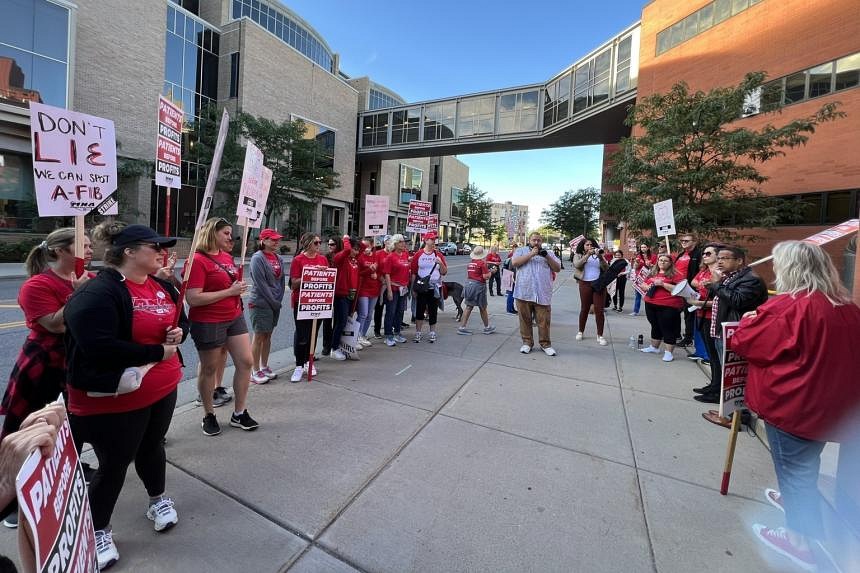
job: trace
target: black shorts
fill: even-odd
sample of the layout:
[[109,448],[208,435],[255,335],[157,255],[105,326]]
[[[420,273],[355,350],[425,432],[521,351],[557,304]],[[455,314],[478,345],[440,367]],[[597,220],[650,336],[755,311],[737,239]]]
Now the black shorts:
[[195,348],[199,351],[211,350],[223,347],[226,344],[228,337],[236,336],[248,333],[247,325],[243,314],[241,314],[231,321],[221,322],[191,322],[190,333],[195,345]]

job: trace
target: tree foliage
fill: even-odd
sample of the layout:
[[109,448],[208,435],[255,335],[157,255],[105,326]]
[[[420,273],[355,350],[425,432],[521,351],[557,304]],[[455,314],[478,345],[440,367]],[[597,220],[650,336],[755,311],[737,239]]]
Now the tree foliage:
[[464,221],[466,228],[466,241],[471,240],[472,235],[476,230],[480,232],[483,237],[489,237],[493,235],[492,208],[492,200],[488,198],[486,192],[479,189],[474,183],[470,183],[460,193],[457,204],[461,211],[460,218]]
[[[642,133],[622,140],[621,148],[611,159],[609,173],[611,182],[623,185],[625,192],[604,194],[601,206],[602,213],[616,217],[634,231],[654,230],[653,203],[673,199],[676,229],[713,237],[756,239],[754,234],[740,234],[740,230],[758,227],[769,228],[796,215],[798,206],[763,194],[759,186],[768,179],[757,170],[766,161],[785,154],[785,150],[804,145],[819,124],[842,117],[838,102],[827,103],[812,115],[776,127],[769,123],[758,130],[734,124],[760,92],[766,75],[762,72],[748,74],[737,86],[692,92],[684,81],[675,85],[668,93],[648,96],[632,107],[626,122]],[[764,113],[779,112],[778,108]]]
[[[224,150],[216,188],[227,199],[213,203],[213,212],[221,215],[232,216],[235,212],[244,164],[246,141],[252,141],[263,153],[265,166],[273,171],[269,196],[264,214],[265,225],[275,213],[284,213],[287,209],[300,214],[297,220],[305,220],[307,210],[311,209],[338,184],[338,174],[333,170],[331,154],[320,141],[306,138],[307,127],[302,120],[277,122],[266,118],[241,113],[235,117],[231,117],[229,134]],[[212,109],[199,126],[200,163],[210,165],[221,115]],[[201,173],[199,184],[204,186],[206,173]]]
[[598,229],[598,217],[600,210],[601,192],[593,186],[575,191],[571,190],[566,192],[556,201],[541,212],[540,222],[553,229],[559,231],[561,235],[571,238],[582,234],[588,237],[594,237]]

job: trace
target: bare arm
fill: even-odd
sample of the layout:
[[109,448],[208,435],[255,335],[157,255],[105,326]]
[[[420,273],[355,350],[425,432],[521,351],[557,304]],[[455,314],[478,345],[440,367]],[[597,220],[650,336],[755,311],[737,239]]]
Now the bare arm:
[[245,281],[236,281],[229,288],[220,291],[204,292],[202,288],[195,288],[186,290],[186,299],[190,306],[194,307],[199,306],[205,306],[233,296],[240,296],[246,287]]

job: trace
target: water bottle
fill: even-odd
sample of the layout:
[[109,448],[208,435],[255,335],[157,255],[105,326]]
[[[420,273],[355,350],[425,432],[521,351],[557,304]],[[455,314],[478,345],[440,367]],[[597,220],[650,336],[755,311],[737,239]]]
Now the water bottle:
[[639,333],[637,342],[638,346],[637,346],[640,350],[643,346],[644,342],[644,337],[641,333],[640,335]]
[[628,345],[630,349],[635,349],[636,347],[636,339],[634,335],[631,335],[629,339],[629,345]]

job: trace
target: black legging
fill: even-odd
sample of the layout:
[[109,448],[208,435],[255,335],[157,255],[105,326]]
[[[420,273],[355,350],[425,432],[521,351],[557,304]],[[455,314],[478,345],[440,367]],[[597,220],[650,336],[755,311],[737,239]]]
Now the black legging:
[[489,292],[491,296],[493,293],[493,284],[497,285],[496,286],[496,294],[500,296],[502,295],[501,288],[501,275],[502,271],[501,267],[497,267],[497,271],[491,274],[489,281]]
[[381,329],[383,321],[384,303],[384,293],[377,298],[376,305],[374,309],[374,315],[373,319],[374,329],[374,334],[378,336],[381,334]]
[[165,493],[166,458],[162,441],[170,425],[177,398],[177,391],[175,390],[151,406],[128,412],[84,416],[69,414],[69,420],[73,434],[92,445],[99,462],[99,466],[89,485],[89,498],[95,530],[102,530],[110,526],[111,516],[123,486],[128,467],[133,460],[136,471],[151,498]]
[[623,308],[627,278],[623,275],[616,278],[616,291],[612,298],[612,302],[614,307],[620,310],[623,310]]
[[425,310],[428,317],[428,321],[431,328],[437,323],[438,300],[435,297],[435,293],[433,289],[431,289],[425,292],[416,294],[416,319],[420,320],[424,320]]
[[711,319],[700,318],[699,322],[701,334],[708,352],[711,372],[711,379],[708,385],[713,392],[719,391],[721,387],[721,358],[717,350],[714,339],[710,336]]
[[645,301],[646,316],[651,326],[651,340],[662,340],[665,344],[674,346],[676,344],[681,332],[681,309],[673,307],[657,305]]
[[[311,335],[313,323],[313,319],[297,320],[297,307],[293,307],[293,313],[295,326],[294,331],[294,354],[296,366],[302,366],[309,361],[311,341]],[[318,325],[317,336],[319,333],[319,323],[331,322],[330,318],[318,321]]]

